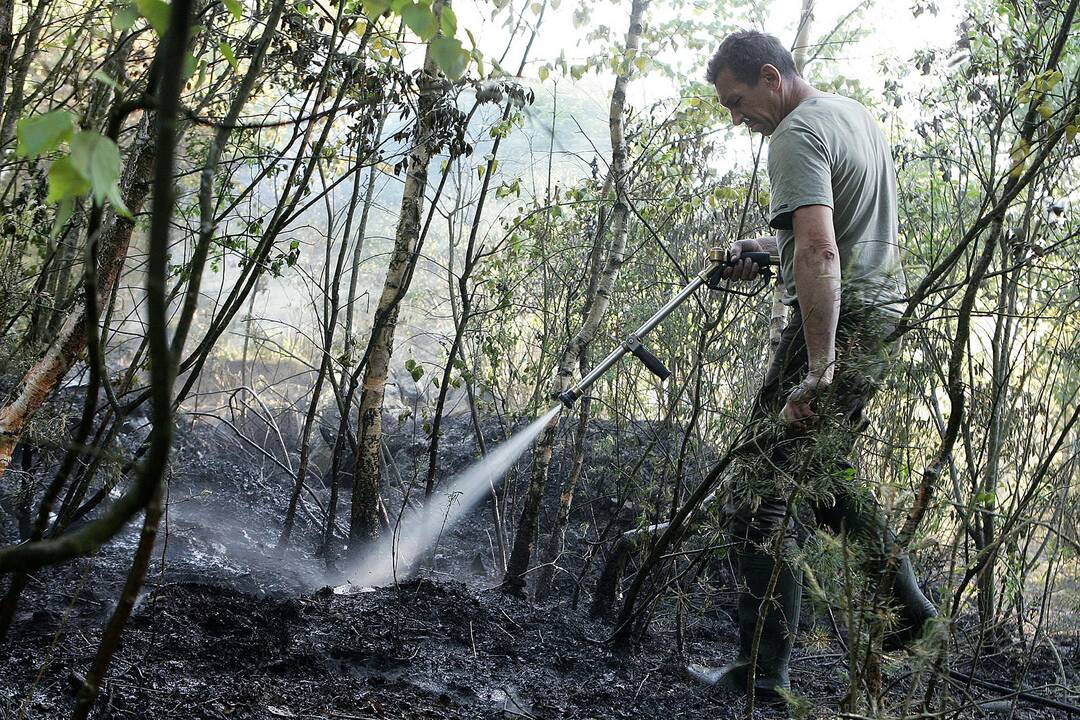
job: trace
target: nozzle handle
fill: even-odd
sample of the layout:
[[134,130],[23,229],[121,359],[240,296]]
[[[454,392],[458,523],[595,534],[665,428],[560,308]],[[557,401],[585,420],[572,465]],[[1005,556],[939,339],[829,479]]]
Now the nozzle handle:
[[721,264],[714,265],[708,276],[707,281],[708,286],[713,289],[720,289],[724,284],[723,272],[726,267],[733,267],[738,263],[748,259],[758,265],[762,279],[766,281],[771,279],[772,256],[769,252],[761,251],[743,252],[738,259],[733,259],[729,257]]
[[771,253],[763,251],[752,251],[741,253],[739,258],[735,259],[729,258],[726,260],[725,265],[731,267],[740,262],[747,259],[757,264],[763,272],[768,272],[768,269],[771,265]]
[[639,344],[631,351],[633,355],[643,362],[648,369],[662,381],[667,380],[671,373],[664,365],[659,358],[653,355],[644,345]]

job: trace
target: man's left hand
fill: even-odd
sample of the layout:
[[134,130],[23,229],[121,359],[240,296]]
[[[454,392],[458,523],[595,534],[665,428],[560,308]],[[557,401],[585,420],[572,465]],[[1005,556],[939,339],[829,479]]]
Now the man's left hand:
[[785,425],[799,431],[806,431],[818,421],[818,416],[813,407],[814,401],[830,384],[830,379],[811,373],[790,393],[785,405],[780,414],[780,420]]

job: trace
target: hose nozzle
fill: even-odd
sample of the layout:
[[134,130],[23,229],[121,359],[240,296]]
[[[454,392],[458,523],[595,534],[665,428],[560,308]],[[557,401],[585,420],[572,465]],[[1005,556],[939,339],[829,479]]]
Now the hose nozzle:
[[572,408],[574,403],[581,396],[582,391],[574,387],[556,395],[556,398],[564,404],[568,408]]

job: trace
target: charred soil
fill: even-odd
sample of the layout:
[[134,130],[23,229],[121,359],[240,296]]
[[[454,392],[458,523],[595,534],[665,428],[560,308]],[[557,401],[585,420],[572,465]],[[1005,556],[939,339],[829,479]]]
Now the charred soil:
[[[662,617],[629,653],[616,652],[607,641],[611,629],[587,616],[587,589],[578,609],[570,605],[569,572],[551,602],[540,604],[511,598],[498,589],[498,575],[491,572],[488,512],[478,507],[475,518],[448,533],[439,555],[440,572],[380,589],[354,587],[312,555],[318,533],[314,521],[301,518],[295,545],[282,555],[273,548],[289,479],[264,473],[220,437],[204,432],[184,435],[170,486],[168,522],[146,585],[93,712],[95,718],[261,718],[743,718],[743,700],[711,692],[689,680],[682,671],[687,660],[718,665],[736,654],[732,589],[719,572],[708,610],[687,615],[684,658],[677,655],[671,625]],[[138,531],[133,526],[94,558],[37,573],[24,595],[0,675],[0,717],[66,718],[123,580]],[[846,689],[844,651],[834,638],[799,643],[793,663],[793,683],[806,701],[804,717],[837,717],[837,702]],[[1057,638],[1055,654],[1039,651],[1028,666],[1027,685],[1076,685],[1076,638]],[[1013,652],[1005,650],[983,662],[983,674],[1007,686],[1017,666]],[[907,692],[909,671],[902,657],[892,656],[885,665],[886,681],[897,698]],[[463,429],[452,427],[447,460],[457,470],[473,457]],[[973,707],[995,696],[974,686],[953,694],[969,693],[973,706],[955,717],[982,717],[990,708]],[[588,460],[598,476],[633,448],[613,448]],[[1065,718],[1065,712],[1017,703],[1014,718]],[[388,448],[400,464],[423,449],[402,434]],[[572,525],[577,529],[602,519],[595,508],[582,507]],[[759,718],[786,717],[782,711],[765,708],[754,712]],[[1059,687],[1040,691],[1064,697]],[[816,635],[807,619],[806,635]]]

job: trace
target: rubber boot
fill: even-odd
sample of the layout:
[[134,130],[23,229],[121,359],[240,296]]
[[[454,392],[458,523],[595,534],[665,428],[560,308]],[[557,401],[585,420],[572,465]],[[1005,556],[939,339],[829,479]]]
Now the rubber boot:
[[754,684],[756,700],[766,703],[784,702],[783,696],[777,691],[790,689],[789,662],[794,639],[797,630],[801,603],[801,572],[794,571],[788,563],[783,563],[770,602],[766,602],[762,609],[762,600],[768,591],[774,567],[774,561],[771,555],[754,553],[738,553],[738,561],[741,578],[746,587],[739,594],[737,613],[740,647],[737,659],[709,678],[716,686],[746,694],[754,637],[759,620],[759,611],[763,610]]
[[900,612],[900,625],[885,635],[883,642],[883,650],[900,650],[905,648],[914,640],[920,637],[928,621],[937,616],[936,609],[919,587],[910,559],[905,554],[898,563],[892,589],[894,598]]

